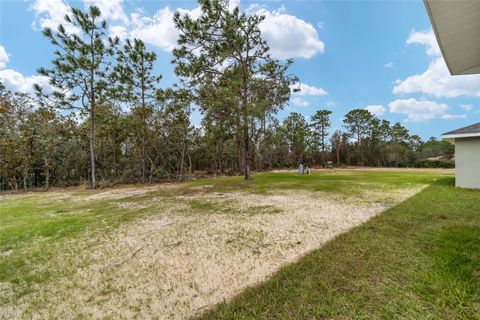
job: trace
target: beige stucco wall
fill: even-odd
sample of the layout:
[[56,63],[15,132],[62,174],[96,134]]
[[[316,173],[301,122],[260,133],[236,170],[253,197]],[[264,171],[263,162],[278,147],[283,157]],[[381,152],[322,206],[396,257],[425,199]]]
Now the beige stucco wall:
[[463,188],[480,188],[480,136],[475,138],[467,138],[455,139],[455,155],[456,177],[456,186]]

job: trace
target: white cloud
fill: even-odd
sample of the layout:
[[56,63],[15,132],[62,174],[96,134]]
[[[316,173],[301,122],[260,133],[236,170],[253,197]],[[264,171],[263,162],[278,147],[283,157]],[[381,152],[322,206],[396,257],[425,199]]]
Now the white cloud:
[[[35,0],[31,8],[35,13],[36,18],[32,26],[36,29],[42,29],[48,27],[56,31],[59,24],[63,24],[66,28],[68,32],[78,32],[78,28],[77,28],[65,23],[65,15],[70,13],[70,6],[65,0]],[[83,0],[85,8],[92,6],[97,6],[100,10],[104,19],[117,20],[125,24],[128,24],[128,18],[124,11],[123,4],[123,0]]]
[[389,112],[403,114],[407,115],[407,120],[412,122],[416,122],[429,120],[442,117],[446,115],[446,113],[449,108],[447,104],[434,102],[435,101],[421,100],[417,100],[413,98],[408,99],[398,99],[393,101],[389,103]]
[[11,69],[0,70],[0,81],[4,84],[6,88],[12,91],[19,91],[25,93],[34,93],[33,84],[37,83],[47,88],[50,88],[49,79],[46,77],[38,75],[29,76],[25,76],[19,72]]
[[84,0],[85,7],[95,6],[99,8],[104,19],[118,20],[124,23],[128,23],[128,18],[124,11],[123,4],[123,0]]
[[459,115],[445,114],[440,117],[440,118],[446,120],[462,119],[466,118],[466,115],[462,114]]
[[240,0],[230,0],[229,3],[229,10],[232,11],[236,8],[240,6]]
[[420,32],[412,31],[407,39],[406,43],[409,45],[412,44],[418,44],[426,46],[426,51],[427,55],[433,56],[437,56],[441,55],[441,52],[434,34],[433,29],[428,31]]
[[301,82],[299,86],[292,86],[291,89],[300,89],[299,93],[298,91],[293,93],[294,95],[303,96],[323,96],[328,94],[329,93],[322,88],[318,87],[316,87],[302,83]]
[[255,9],[250,8],[247,12],[258,14],[265,16],[265,20],[260,25],[262,35],[270,47],[272,57],[283,59],[299,57],[308,59],[320,53],[324,53],[325,45],[320,39],[315,27],[311,24],[303,20],[291,15],[285,13],[283,8],[278,10],[270,11],[264,8],[260,8],[256,5]]
[[123,25],[113,25],[109,27],[109,32],[111,37],[117,37],[122,40],[126,40],[129,36],[129,32],[127,28]]
[[390,63],[387,63],[383,66],[386,68],[393,68],[394,67],[394,63],[392,62],[388,62]]
[[8,90],[15,91],[19,91],[25,93],[34,93],[33,85],[37,83],[45,87],[46,91],[50,91],[52,87],[50,86],[48,77],[37,75],[29,76],[25,76],[19,72],[12,69],[5,69],[7,64],[9,60],[9,55],[6,51],[4,47],[0,44],[0,82],[2,82]]
[[404,93],[408,94],[415,93],[423,93],[438,97],[447,97],[449,98],[461,96],[480,96],[480,75],[451,76],[442,57],[438,57],[430,63],[426,71],[421,74],[411,76],[403,80],[397,80],[393,90],[394,94],[399,94]]
[[[134,38],[138,38],[149,44],[157,47],[167,52],[172,51],[176,46],[179,33],[174,24],[173,18],[176,11],[183,15],[187,14],[194,19],[201,15],[201,8],[198,6],[190,10],[181,8],[174,10],[167,6],[159,10],[152,16],[146,16],[142,10],[138,10],[131,14],[127,24],[117,25],[110,26],[110,31],[112,35],[124,39],[129,37]],[[229,9],[231,10],[240,5],[240,0],[230,0],[229,5]],[[84,0],[87,1],[100,1],[98,0]],[[121,0],[114,0],[117,2],[121,2]]]
[[466,111],[471,111],[473,109],[473,105],[471,104],[464,104],[459,106],[461,107],[461,108]]
[[336,101],[331,100],[333,101],[327,101],[325,105],[328,107],[332,107],[337,105],[338,102]]
[[386,110],[384,106],[382,105],[368,105],[364,108],[367,110],[374,115],[375,115],[379,116],[384,114]]
[[6,67],[6,62],[7,64],[9,60],[9,56],[4,47],[0,44],[0,69],[2,69]]
[[432,30],[423,32],[412,32],[405,43],[410,44],[420,44],[425,46],[427,55],[432,56],[433,60],[428,67],[423,73],[411,76],[403,80],[396,80],[396,84],[393,89],[393,93],[398,94],[403,94],[422,93],[431,95],[437,97],[447,97],[449,98],[461,96],[480,96],[480,75],[451,76],[443,59],[434,34]]
[[36,18],[32,24],[32,27],[37,30],[41,30],[47,27],[57,31],[58,25],[63,24],[67,32],[72,33],[76,33],[80,30],[76,27],[71,26],[71,24],[65,24],[65,20],[64,18],[66,14],[70,13],[70,8],[65,1],[61,0],[36,0],[31,8],[35,13]]
[[[179,33],[174,25],[173,18],[175,11],[185,14],[189,14],[192,18],[200,17],[201,11],[199,6],[190,10],[181,8],[174,10],[167,6],[160,9],[152,16],[145,15],[141,9],[127,16],[124,10],[123,0],[83,0],[85,7],[92,5],[98,6],[104,18],[108,20],[110,27],[110,35],[124,39],[130,37],[136,37],[169,53],[176,46]],[[325,44],[320,39],[314,26],[294,16],[284,13],[284,9],[269,11],[263,7],[252,4],[246,13],[264,15],[265,19],[260,26],[263,36],[271,48],[272,57],[282,59],[299,57],[310,58],[319,53],[324,53]],[[65,0],[36,0],[32,6],[36,16],[33,25],[35,29],[42,29],[48,26],[55,31],[60,23],[64,24],[64,15],[70,12],[70,8]],[[229,5],[230,11],[240,5],[240,0],[230,0]],[[68,32],[78,32],[78,28],[66,26]]]
[[167,7],[165,8],[158,10],[153,17],[142,16],[141,12],[136,12],[131,15],[132,30],[130,32],[130,36],[142,39],[145,42],[153,45],[165,51],[172,51],[176,45],[179,32],[175,27],[173,21],[174,11]]
[[310,103],[302,98],[295,97],[291,99],[293,105],[301,107],[306,107],[310,105]]

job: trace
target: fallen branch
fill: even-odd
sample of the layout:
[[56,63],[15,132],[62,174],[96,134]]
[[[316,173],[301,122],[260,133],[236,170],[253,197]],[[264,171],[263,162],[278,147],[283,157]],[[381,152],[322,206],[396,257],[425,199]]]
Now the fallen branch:
[[144,248],[143,246],[139,248],[128,257],[125,259],[119,262],[111,264],[106,268],[108,269],[112,269],[118,267],[122,265],[128,261],[134,258],[136,254]]
[[175,247],[183,243],[181,242],[183,241],[179,241],[174,243],[164,245],[164,247]]
[[[177,241],[179,242],[176,242],[169,244],[164,245],[163,247],[167,248],[168,247],[174,247],[178,246],[184,242],[180,241]],[[156,254],[159,250],[158,248],[156,249],[155,249],[152,255],[152,256]]]

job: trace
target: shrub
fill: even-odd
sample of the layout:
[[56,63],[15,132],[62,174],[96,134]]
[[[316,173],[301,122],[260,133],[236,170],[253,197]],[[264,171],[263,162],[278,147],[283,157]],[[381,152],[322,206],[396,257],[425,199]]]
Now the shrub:
[[455,161],[453,160],[421,160],[423,161],[418,161],[414,163],[414,167],[419,168],[455,168]]

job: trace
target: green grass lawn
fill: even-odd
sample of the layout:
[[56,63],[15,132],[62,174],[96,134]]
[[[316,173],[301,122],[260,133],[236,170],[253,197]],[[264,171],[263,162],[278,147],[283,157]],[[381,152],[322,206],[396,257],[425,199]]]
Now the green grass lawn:
[[242,189],[258,193],[273,193],[279,190],[304,190],[326,192],[336,194],[357,195],[366,190],[376,190],[395,189],[419,185],[429,184],[446,175],[446,171],[424,171],[414,170],[410,171],[400,170],[334,170],[330,171],[317,171],[310,175],[301,176],[294,172],[276,172],[256,174],[252,182],[248,183],[243,183],[243,177],[223,177],[212,179],[204,179],[193,182],[193,184],[202,185],[211,185],[215,190],[220,191],[237,190]]
[[[231,302],[221,304],[203,316],[204,319],[480,319],[480,190],[464,190],[454,188],[454,177],[439,177],[429,187],[403,203],[370,220],[365,224],[338,237],[323,247],[309,254],[298,262],[283,268],[269,280],[240,294]],[[399,174],[395,184],[404,183],[410,179],[418,181],[425,178]],[[366,172],[359,175],[364,179],[382,180],[382,174]]]
[[[75,250],[88,251],[91,243],[82,241],[92,235],[115,233],[116,229],[139,218],[156,214],[173,203],[171,197],[180,195],[236,192],[241,191],[259,194],[274,194],[285,190],[306,191],[342,197],[360,197],[369,191],[401,190],[405,188],[428,186],[413,197],[333,240],[295,263],[285,267],[267,281],[238,295],[233,301],[221,304],[204,315],[204,319],[350,319],[355,318],[378,319],[480,319],[480,191],[455,189],[453,175],[445,171],[419,171],[334,170],[317,172],[309,176],[300,176],[294,173],[270,173],[256,174],[252,182],[244,183],[240,177],[226,177],[198,180],[119,199],[97,199],[86,201],[75,201],[70,197],[61,197],[61,191],[15,195],[0,198],[0,319],[2,306],[15,305],[16,301],[52,281],[73,274],[76,267],[50,261],[60,253]],[[211,212],[216,204],[195,199],[186,204],[200,214]],[[107,190],[64,190],[71,195],[85,198]],[[121,202],[144,204],[153,198],[160,199],[153,207],[133,206],[126,208],[117,206]],[[1,295],[4,286],[14,287],[14,296]]]
[[[31,292],[34,287],[47,281],[53,276],[59,276],[64,270],[43,269],[39,271],[37,267],[48,262],[58,251],[69,250],[65,246],[69,240],[74,240],[84,233],[105,232],[118,226],[122,223],[141,216],[141,210],[117,210],[110,201],[80,202],[51,198],[49,193],[36,193],[31,195],[19,195],[0,200],[0,283],[9,283],[15,285],[17,297]],[[5,298],[0,295],[0,303],[6,303]]]

